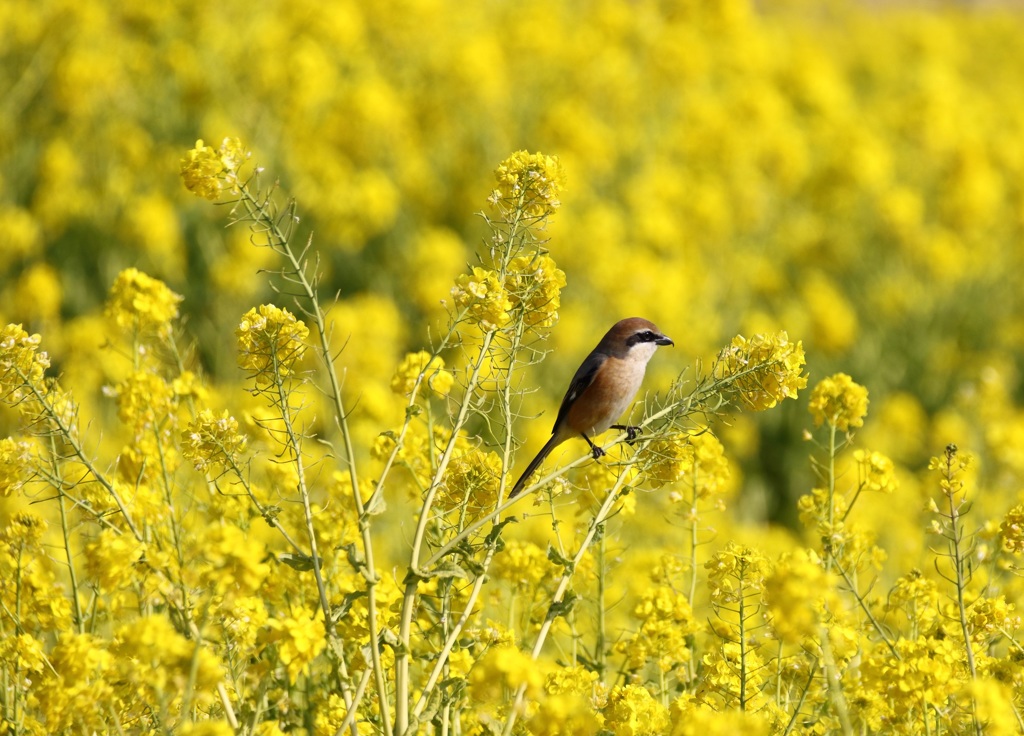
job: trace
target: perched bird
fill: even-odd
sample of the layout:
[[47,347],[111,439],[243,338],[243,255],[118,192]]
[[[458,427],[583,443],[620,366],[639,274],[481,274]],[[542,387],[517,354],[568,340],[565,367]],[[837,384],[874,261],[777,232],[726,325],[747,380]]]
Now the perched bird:
[[595,460],[605,453],[590,438],[612,428],[626,430],[631,440],[640,428],[612,424],[629,408],[641,385],[647,364],[659,345],[674,345],[673,341],[662,333],[652,322],[641,318],[628,318],[620,321],[611,328],[577,370],[563,399],[549,439],[512,488],[508,498],[516,496],[543,461],[559,445],[570,438],[581,436],[589,445]]

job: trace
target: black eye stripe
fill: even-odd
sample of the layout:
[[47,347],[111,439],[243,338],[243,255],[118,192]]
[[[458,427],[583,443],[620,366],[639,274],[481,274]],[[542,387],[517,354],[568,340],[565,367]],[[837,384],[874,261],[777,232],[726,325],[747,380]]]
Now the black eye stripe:
[[659,336],[651,330],[645,330],[643,331],[632,334],[626,341],[627,346],[631,347],[636,344],[646,342],[653,342],[657,340]]

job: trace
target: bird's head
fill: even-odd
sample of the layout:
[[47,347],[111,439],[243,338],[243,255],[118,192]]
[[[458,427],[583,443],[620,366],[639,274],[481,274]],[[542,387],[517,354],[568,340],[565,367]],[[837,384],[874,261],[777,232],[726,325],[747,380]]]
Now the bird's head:
[[655,324],[643,318],[634,317],[621,320],[612,327],[602,340],[602,345],[612,354],[623,356],[634,353],[642,354],[649,360],[658,346],[674,345],[673,341],[659,330]]

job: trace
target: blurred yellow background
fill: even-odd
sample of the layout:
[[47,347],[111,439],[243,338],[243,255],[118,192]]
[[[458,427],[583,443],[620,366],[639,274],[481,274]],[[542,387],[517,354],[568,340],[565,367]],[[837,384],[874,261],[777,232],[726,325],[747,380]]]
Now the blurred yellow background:
[[[542,442],[567,377],[608,326],[622,316],[648,316],[679,346],[654,360],[648,386],[654,391],[697,359],[710,357],[735,334],[784,329],[805,344],[812,382],[841,369],[869,388],[873,405],[866,436],[911,470],[954,440],[999,464],[1001,479],[1024,472],[1024,426],[1018,370],[1024,346],[1021,233],[1024,226],[1024,18],[1014,5],[706,1],[330,2],[109,3],[98,0],[12,0],[0,6],[0,279],[0,318],[42,333],[56,364],[86,403],[109,378],[93,359],[101,303],[117,272],[134,265],[177,290],[204,370],[226,385],[239,382],[229,335],[243,311],[272,297],[257,269],[274,265],[241,228],[224,230],[225,213],[195,200],[179,185],[177,163],[196,138],[241,137],[285,194],[296,197],[328,276],[323,292],[340,294],[337,320],[352,392],[373,432],[395,420],[387,384],[404,351],[426,346],[451,288],[487,232],[479,217],[496,163],[520,147],[559,156],[569,179],[548,247],[568,280],[548,362],[527,372],[528,412],[547,412],[526,440]],[[805,411],[797,405],[724,431],[728,453],[748,467],[752,517],[792,518],[792,498],[806,490]]]

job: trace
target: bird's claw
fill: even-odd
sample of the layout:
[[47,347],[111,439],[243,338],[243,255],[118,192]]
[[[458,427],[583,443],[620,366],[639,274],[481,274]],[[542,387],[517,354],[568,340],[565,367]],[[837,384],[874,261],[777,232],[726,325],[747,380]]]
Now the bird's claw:
[[626,442],[632,445],[641,434],[642,428],[638,426],[628,425],[613,425],[612,428],[625,431],[626,435]]
[[592,445],[592,455],[594,460],[597,460],[604,456],[607,453],[602,448],[596,445]]

